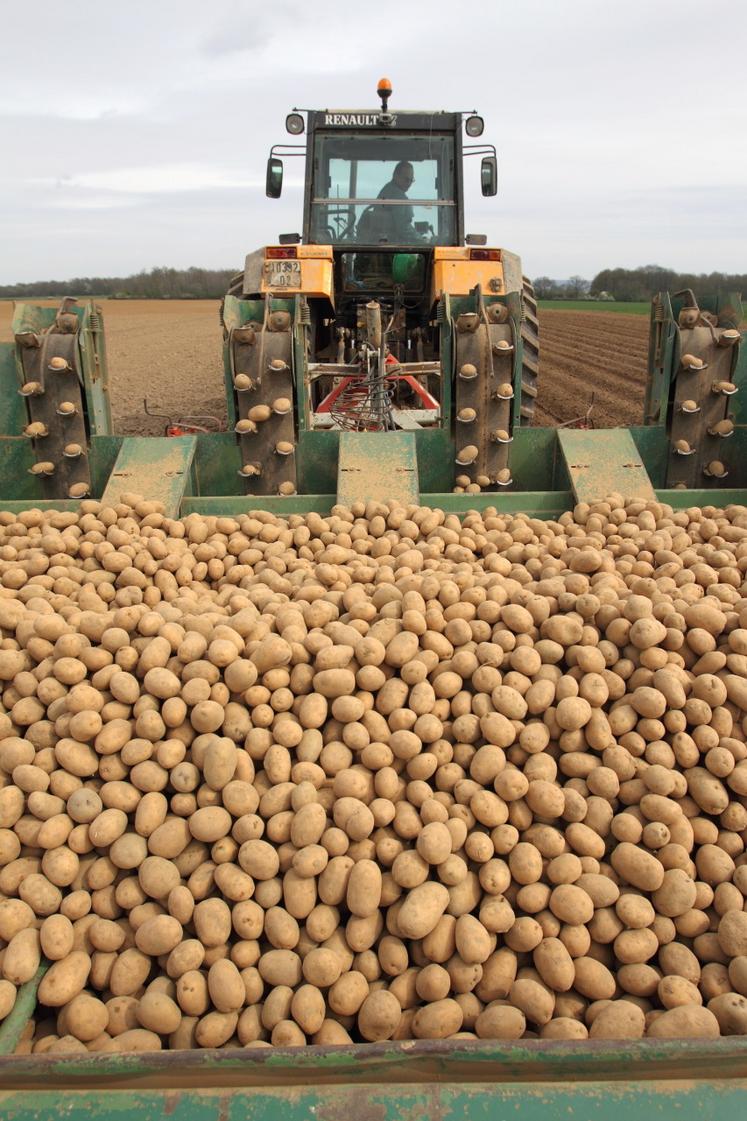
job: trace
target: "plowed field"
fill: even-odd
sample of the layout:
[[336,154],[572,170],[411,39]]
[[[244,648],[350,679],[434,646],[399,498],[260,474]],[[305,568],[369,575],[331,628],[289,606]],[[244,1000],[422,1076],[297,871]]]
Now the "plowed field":
[[[150,407],[179,416],[189,413],[211,413],[225,421],[218,301],[106,301],[102,301],[105,322],[115,429],[126,434],[159,434],[164,423],[144,415],[143,399],[147,397]],[[541,347],[540,382],[536,423],[551,426],[573,419],[585,411],[594,392],[593,420],[598,427],[641,423],[646,370],[648,317],[615,313],[542,310],[540,314]],[[0,302],[0,341],[10,339],[11,302]]]
[[573,419],[585,412],[594,394],[592,418],[596,427],[623,426],[642,423],[647,364],[648,317],[613,313],[542,310],[540,314],[540,333],[541,345],[539,391],[536,410],[536,424],[551,426]]

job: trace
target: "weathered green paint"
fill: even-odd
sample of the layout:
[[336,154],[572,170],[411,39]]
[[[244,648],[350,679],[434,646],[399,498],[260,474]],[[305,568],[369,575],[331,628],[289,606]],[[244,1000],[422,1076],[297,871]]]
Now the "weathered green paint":
[[514,481],[510,492],[563,491],[571,491],[570,482],[563,458],[560,454],[557,437],[557,430],[551,428],[519,427],[514,430],[514,441],[511,447],[511,469]]
[[178,437],[153,437],[147,438],[125,437],[102,497],[102,502],[107,505],[114,505],[120,501],[123,493],[133,493],[164,503],[166,516],[174,517],[178,515],[182,499],[190,486],[192,465],[196,447],[196,438],[192,436]]
[[112,422],[103,316],[102,312],[91,300],[82,306],[81,324],[78,333],[78,343],[87,404],[87,413],[91,435],[104,435],[112,433]]
[[322,514],[328,514],[338,500],[335,494],[322,495],[258,496],[237,495],[229,496],[188,496],[183,499],[181,505],[181,517],[191,513],[219,516],[235,516],[241,514],[250,514],[254,511],[265,511],[284,516],[294,513],[305,513],[316,512]]
[[418,501],[419,488],[415,433],[410,431],[386,432],[344,432],[340,436],[338,462],[337,497],[339,504],[350,505],[357,501],[397,501],[406,505]]
[[586,430],[566,428],[557,432],[561,452],[565,460],[573,492],[578,501],[591,502],[615,493],[628,497],[654,498],[653,487],[631,434],[627,429]]
[[539,1083],[534,1086],[494,1084],[475,1086],[421,1084],[417,1086],[392,1084],[386,1088],[357,1086],[223,1091],[218,1090],[108,1091],[65,1092],[64,1100],[51,1091],[0,1094],[0,1103],[5,1121],[46,1121],[62,1112],[67,1121],[90,1121],[97,1118],[155,1121],[168,1117],[178,1121],[337,1121],[355,1116],[360,1121],[459,1121],[558,1121],[576,1116],[584,1121],[639,1121],[642,1115],[654,1118],[676,1118],[680,1121],[720,1121],[724,1117],[742,1117],[747,1103],[747,1083],[666,1085],[658,1088],[632,1080],[623,1084],[599,1082],[585,1084]]
[[241,465],[240,451],[234,432],[229,432],[218,433],[196,434],[196,452],[194,462],[195,495],[239,496],[243,485],[237,474]]
[[28,419],[26,411],[24,398],[19,394],[19,384],[17,372],[15,349],[14,344],[0,344],[0,432],[10,435],[20,435]]
[[310,1121],[341,1121],[352,1116],[361,1121],[493,1121],[517,1117],[532,1121],[577,1118],[581,1121],[638,1121],[641,1116],[678,1118],[682,1121],[722,1121],[723,1117],[743,1118],[747,1104],[747,1038],[728,1037],[718,1040],[681,1040],[620,1043],[541,1041],[414,1041],[325,1048],[204,1051],[120,1055],[114,1054],[20,1056],[0,1059],[0,1108],[7,1121],[41,1121],[63,1110],[68,1121],[90,1121],[91,1117],[142,1117],[147,1121],[173,1116],[178,1121]]
[[92,496],[97,497],[103,494],[119,453],[124,437],[110,435],[92,436],[89,448],[89,460],[91,472],[92,490]]

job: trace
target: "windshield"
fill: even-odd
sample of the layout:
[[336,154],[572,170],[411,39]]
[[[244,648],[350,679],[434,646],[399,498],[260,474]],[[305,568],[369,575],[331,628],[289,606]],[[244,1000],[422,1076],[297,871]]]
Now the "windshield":
[[456,208],[454,196],[453,137],[441,135],[418,136],[366,135],[344,136],[337,133],[317,135],[314,156],[310,239],[315,243],[383,244],[409,246],[454,244],[456,237]]

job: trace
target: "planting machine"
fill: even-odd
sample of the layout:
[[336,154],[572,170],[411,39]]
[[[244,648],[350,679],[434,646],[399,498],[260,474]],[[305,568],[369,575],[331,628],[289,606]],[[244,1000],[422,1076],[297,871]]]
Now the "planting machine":
[[[101,308],[66,298],[58,310],[18,303],[13,320],[14,342],[0,347],[0,509],[75,508],[85,495],[115,503],[124,491],[162,500],[168,515],[330,511],[336,503],[393,499],[459,512],[490,507],[550,519],[576,503],[616,493],[660,499],[676,507],[747,504],[747,347],[741,346],[742,307],[737,295],[722,293],[697,301],[690,292],[657,294],[652,306],[648,385],[643,423],[630,429],[544,428],[531,426],[538,387],[538,328],[535,302],[517,255],[464,230],[465,170],[473,164],[484,196],[496,194],[496,149],[480,140],[484,124],[475,112],[392,112],[389,84],[382,80],[378,109],[292,112],[285,123],[295,142],[272,149],[267,172],[267,195],[280,195],[284,158],[305,157],[303,230],[250,253],[222,303],[228,431],[215,432],[199,421],[175,426],[180,435],[146,438],[118,436],[112,426]],[[147,1055],[11,1055],[34,1004],[35,985],[30,981],[0,1035],[0,1109],[5,1118],[119,1116],[198,1118],[436,1118],[637,1118],[649,1111],[687,1117],[743,1114],[747,1100],[747,1039],[606,1043],[425,1041],[333,1048],[182,1052]]]

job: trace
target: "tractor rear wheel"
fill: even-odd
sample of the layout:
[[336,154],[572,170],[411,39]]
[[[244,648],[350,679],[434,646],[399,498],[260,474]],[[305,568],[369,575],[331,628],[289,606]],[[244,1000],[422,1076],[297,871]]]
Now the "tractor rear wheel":
[[523,347],[523,355],[521,385],[521,400],[520,411],[523,423],[532,424],[538,390],[539,370],[539,327],[537,306],[532,282],[524,276],[522,292],[522,309],[521,336]]

